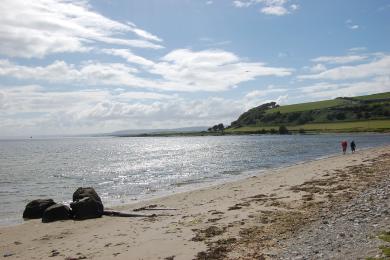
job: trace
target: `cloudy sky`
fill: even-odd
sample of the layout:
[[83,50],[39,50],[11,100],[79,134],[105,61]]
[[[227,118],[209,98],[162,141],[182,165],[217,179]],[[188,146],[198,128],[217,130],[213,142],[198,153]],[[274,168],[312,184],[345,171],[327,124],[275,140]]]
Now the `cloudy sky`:
[[1,0],[0,5],[0,136],[48,134],[70,134],[106,132],[124,129],[169,128],[188,126],[207,126],[222,122],[228,124],[247,109],[271,100],[286,104],[390,91],[390,1],[385,0],[144,0]]

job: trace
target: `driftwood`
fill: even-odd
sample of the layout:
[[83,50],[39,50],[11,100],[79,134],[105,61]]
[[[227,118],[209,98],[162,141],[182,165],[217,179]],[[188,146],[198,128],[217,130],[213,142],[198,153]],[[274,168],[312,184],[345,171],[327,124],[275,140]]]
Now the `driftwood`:
[[158,215],[154,214],[148,215],[140,214],[136,214],[126,213],[115,211],[109,211],[105,210],[103,213],[103,215],[108,216],[126,217],[155,217]]
[[135,209],[132,211],[137,211],[152,210],[178,210],[175,208],[157,208],[157,205],[148,205],[150,206],[146,206]]

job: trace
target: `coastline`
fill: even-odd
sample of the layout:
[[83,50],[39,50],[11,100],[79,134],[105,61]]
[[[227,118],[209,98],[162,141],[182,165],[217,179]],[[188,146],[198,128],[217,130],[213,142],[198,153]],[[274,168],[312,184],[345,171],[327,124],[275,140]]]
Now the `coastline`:
[[[66,221],[43,224],[38,220],[32,220],[16,226],[0,227],[0,252],[12,254],[7,258],[42,259],[53,255],[53,250],[58,253],[54,254],[53,259],[61,259],[65,257],[101,259],[162,259],[173,256],[177,259],[191,259],[197,256],[201,260],[202,254],[210,259],[217,259],[215,248],[224,249],[223,257],[233,258],[255,251],[251,238],[253,230],[261,227],[263,232],[270,225],[281,220],[284,213],[297,214],[296,219],[301,215],[300,210],[307,211],[307,204],[325,201],[327,192],[321,194],[291,189],[312,181],[338,177],[339,172],[352,167],[368,167],[371,163],[382,155],[390,152],[390,146],[363,149],[354,154],[342,155],[330,155],[325,158],[302,162],[290,166],[266,170],[257,175],[178,193],[121,206],[115,208],[122,211],[130,211],[137,208],[153,205],[163,208],[176,208],[156,213],[167,215],[150,218],[121,218],[111,217],[82,221]],[[261,243],[264,252],[273,246],[272,239],[280,239],[280,234],[274,232],[275,236],[265,243]],[[342,188],[335,190],[333,196],[344,193]],[[227,250],[227,245],[235,250]],[[347,181],[350,179],[340,179],[340,181]],[[328,185],[338,185],[334,182]],[[274,216],[276,221],[270,221]]]

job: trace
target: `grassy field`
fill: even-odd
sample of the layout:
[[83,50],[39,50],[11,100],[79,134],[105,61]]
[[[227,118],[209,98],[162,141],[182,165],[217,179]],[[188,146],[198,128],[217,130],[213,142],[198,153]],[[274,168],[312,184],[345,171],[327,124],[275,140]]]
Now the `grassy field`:
[[380,93],[371,95],[361,96],[354,97],[355,99],[362,100],[367,100],[384,99],[389,99],[390,97],[390,92],[385,92],[387,93]]
[[301,104],[287,105],[276,108],[270,109],[266,111],[267,114],[272,113],[278,112],[283,113],[298,112],[310,110],[321,109],[331,107],[333,107],[345,104],[345,101],[340,99],[334,99],[332,100],[326,100],[322,101],[305,103]]
[[[334,99],[330,100],[327,100],[315,102],[311,102],[299,104],[287,105],[276,108],[270,109],[265,112],[268,114],[278,112],[282,113],[299,112],[318,109],[322,109],[331,107],[335,107],[348,104],[351,101],[340,99]],[[353,97],[354,99],[363,101],[379,99],[389,99],[390,97],[390,92],[385,92],[387,93],[381,93],[370,95]]]
[[[369,120],[365,121],[346,122],[334,123],[316,123],[300,125],[292,126],[286,126],[291,131],[299,131],[299,129],[303,129],[307,132],[390,132],[390,120]],[[268,131],[273,128],[277,130],[280,127],[276,126],[259,127],[255,126],[247,126],[243,127],[234,129],[228,129],[224,132],[229,133],[250,133],[257,132],[263,129]]]

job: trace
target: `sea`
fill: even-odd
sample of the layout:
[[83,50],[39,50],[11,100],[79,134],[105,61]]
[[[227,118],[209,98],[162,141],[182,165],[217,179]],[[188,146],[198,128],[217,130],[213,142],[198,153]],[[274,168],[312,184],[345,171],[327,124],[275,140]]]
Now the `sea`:
[[215,184],[264,173],[268,169],[282,167],[330,156],[341,153],[341,140],[355,141],[358,150],[381,146],[390,145],[390,134],[322,134],[320,135],[260,135],[226,136],[172,137],[88,137],[5,139],[0,139],[0,225],[4,226],[17,224],[23,222],[22,213],[26,204],[32,200],[42,198],[51,198],[58,202],[70,204],[73,192],[79,187],[93,186],[102,198],[105,207],[111,207]]

